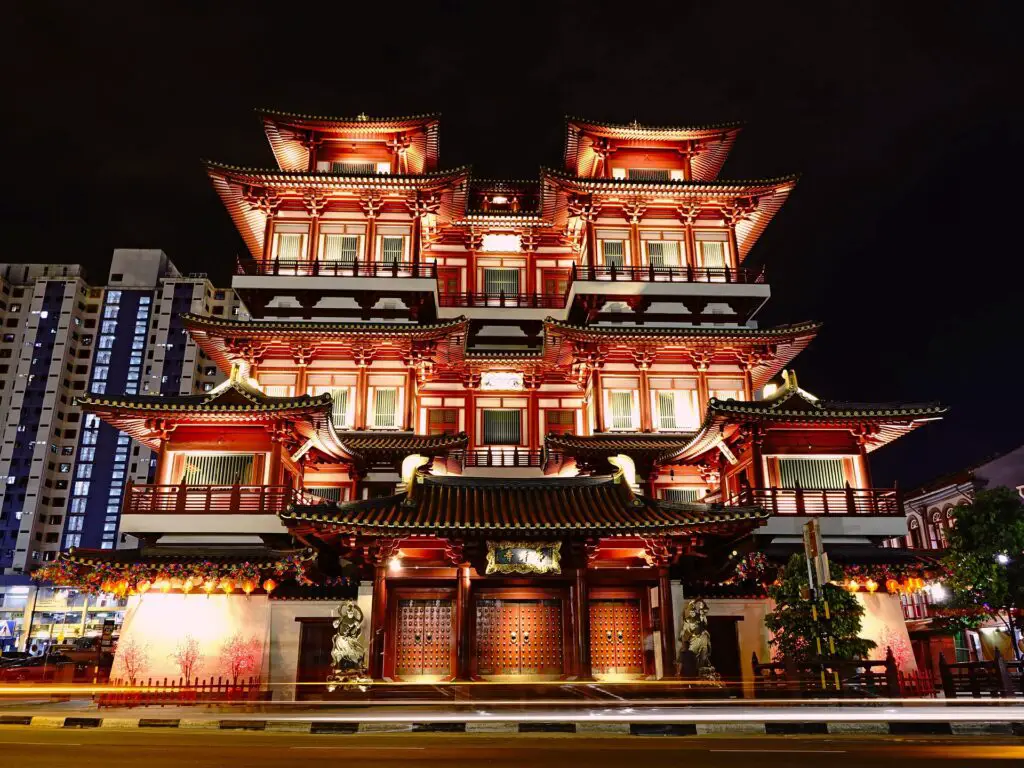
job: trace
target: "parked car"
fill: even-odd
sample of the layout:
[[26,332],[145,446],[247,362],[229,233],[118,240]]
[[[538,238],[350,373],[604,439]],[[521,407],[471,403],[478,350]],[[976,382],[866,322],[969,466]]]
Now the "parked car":
[[64,655],[52,653],[48,655],[35,656],[10,662],[0,667],[0,682],[49,682],[70,680],[73,673],[74,660]]

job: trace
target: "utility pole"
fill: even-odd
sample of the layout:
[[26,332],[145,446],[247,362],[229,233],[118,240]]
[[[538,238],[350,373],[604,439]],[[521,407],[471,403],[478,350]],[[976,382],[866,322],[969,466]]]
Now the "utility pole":
[[[828,629],[831,618],[830,607],[823,586],[830,581],[830,573],[828,557],[824,550],[818,519],[810,519],[803,525],[803,536],[805,556],[807,562],[809,590],[808,597],[811,604],[811,615],[816,627],[815,636],[816,650],[819,661],[826,655],[835,656],[835,641]],[[828,686],[825,664],[820,665],[820,681],[822,690],[826,690]],[[838,669],[833,669],[833,681],[837,691],[840,686]],[[819,614],[819,601],[821,605],[821,614]]]

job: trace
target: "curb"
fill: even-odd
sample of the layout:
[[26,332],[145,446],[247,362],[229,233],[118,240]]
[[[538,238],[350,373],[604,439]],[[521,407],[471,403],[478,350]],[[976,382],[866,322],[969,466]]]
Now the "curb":
[[341,734],[405,733],[480,734],[544,734],[664,736],[747,735],[839,735],[1024,736],[1024,721],[909,721],[805,722],[801,721],[731,722],[695,722],[561,721],[483,721],[455,722],[375,721],[371,722],[337,721],[141,718],[62,717],[0,715],[0,725],[16,729],[27,727],[77,729],[178,729],[185,730],[258,731],[276,733]]

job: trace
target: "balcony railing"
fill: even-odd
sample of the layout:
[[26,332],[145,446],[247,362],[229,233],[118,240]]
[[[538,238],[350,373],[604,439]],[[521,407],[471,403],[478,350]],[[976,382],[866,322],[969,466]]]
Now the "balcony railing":
[[348,261],[270,260],[238,259],[235,272],[240,275],[299,276],[346,277],[399,277],[431,279],[436,278],[436,265],[431,262],[385,262],[352,260]]
[[684,283],[733,283],[746,284],[765,283],[764,269],[730,268],[701,268],[689,266],[599,266],[577,265],[572,268],[571,279],[585,281],[661,282]]
[[546,462],[551,460],[552,455],[549,451],[545,456],[543,450],[536,449],[514,448],[489,448],[452,452],[451,457],[464,467],[491,468],[543,468]]
[[472,293],[445,293],[439,294],[439,306],[444,307],[496,307],[519,308],[548,309],[563,309],[566,305],[567,295],[553,294],[489,292],[474,292]]
[[285,486],[233,485],[137,485],[129,484],[125,490],[124,514],[199,514],[208,513],[231,514],[275,514],[285,510],[292,505],[314,505],[326,502],[320,497]]
[[759,488],[747,488],[730,498],[728,504],[733,505],[757,505],[773,514],[817,516],[828,515],[853,515],[904,516],[903,500],[897,489],[858,489],[847,487],[843,489]]

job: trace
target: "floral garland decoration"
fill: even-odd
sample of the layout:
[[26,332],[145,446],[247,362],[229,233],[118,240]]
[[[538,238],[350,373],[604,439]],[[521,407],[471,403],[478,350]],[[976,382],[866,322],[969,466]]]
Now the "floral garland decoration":
[[735,582],[754,582],[763,583],[769,570],[769,562],[766,556],[761,552],[750,552],[743,557],[736,565],[733,579],[729,580]]
[[143,594],[152,589],[166,593],[173,590],[188,594],[194,591],[210,594],[217,590],[229,594],[237,589],[248,595],[260,588],[269,595],[279,585],[279,581],[291,579],[304,586],[315,584],[307,573],[312,560],[311,553],[293,554],[272,563],[245,562],[228,564],[212,562],[151,564],[143,563],[122,564],[106,562],[85,563],[74,560],[73,550],[33,572],[32,576],[34,580],[77,589],[90,593],[108,593],[120,596]]

